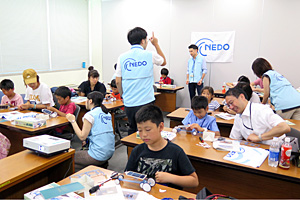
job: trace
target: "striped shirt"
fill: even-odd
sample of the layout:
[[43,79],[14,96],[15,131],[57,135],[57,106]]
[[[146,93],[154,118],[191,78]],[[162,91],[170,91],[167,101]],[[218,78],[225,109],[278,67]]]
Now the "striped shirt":
[[220,104],[215,100],[213,100],[209,103],[208,108],[209,106],[209,111],[213,111],[217,110],[220,106]]

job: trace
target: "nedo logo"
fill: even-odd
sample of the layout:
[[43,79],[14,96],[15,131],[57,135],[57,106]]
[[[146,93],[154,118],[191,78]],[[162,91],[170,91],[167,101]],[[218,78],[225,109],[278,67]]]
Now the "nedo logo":
[[131,71],[131,68],[134,67],[146,66],[147,64],[147,62],[145,61],[136,61],[136,60],[132,58],[127,58],[129,59],[126,59],[123,63],[125,70],[130,71]]
[[203,56],[207,56],[208,52],[211,51],[222,51],[222,50],[226,51],[230,49],[230,45],[228,44],[217,44],[213,42],[214,41],[208,38],[203,38],[199,40],[194,44],[197,45],[199,49],[199,53]]
[[111,121],[111,117],[110,116],[106,116],[103,114],[101,114],[100,117],[101,122],[105,124],[107,124],[108,121]]

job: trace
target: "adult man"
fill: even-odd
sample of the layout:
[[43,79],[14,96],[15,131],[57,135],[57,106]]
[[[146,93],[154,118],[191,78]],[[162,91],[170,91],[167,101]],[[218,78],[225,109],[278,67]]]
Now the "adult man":
[[203,87],[203,81],[205,76],[207,72],[206,62],[204,58],[200,55],[198,53],[198,46],[192,44],[188,47],[189,51],[189,52],[192,57],[188,60],[187,77],[186,84],[188,85],[190,96],[190,101],[194,97],[196,93],[196,88],[197,90],[198,95],[201,95],[201,91]]
[[225,95],[225,99],[228,106],[237,113],[235,118],[233,127],[230,134],[230,138],[237,139],[245,139],[252,142],[260,142],[266,144],[271,144],[273,137],[277,137],[284,138],[286,133],[290,132],[290,128],[281,117],[273,112],[271,108],[267,105],[249,102],[246,98],[245,92],[240,88],[235,87],[228,90]]
[[138,110],[143,106],[150,103],[155,102],[153,85],[154,81],[153,74],[153,64],[160,66],[166,65],[166,60],[164,55],[158,44],[158,39],[154,37],[154,33],[152,33],[152,38],[151,36],[150,41],[156,49],[156,52],[145,51],[148,43],[147,37],[147,33],[143,28],[137,27],[131,30],[130,30],[127,36],[129,42],[132,46],[130,51],[126,52],[119,56],[117,65],[116,74],[116,81],[117,87],[124,100],[125,110],[130,125],[128,133],[129,135],[137,131],[137,125],[135,119],[135,115]]

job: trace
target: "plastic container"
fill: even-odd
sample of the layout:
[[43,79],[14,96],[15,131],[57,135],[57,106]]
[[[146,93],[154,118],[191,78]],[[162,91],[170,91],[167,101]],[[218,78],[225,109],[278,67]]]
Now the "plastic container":
[[224,81],[222,88],[222,93],[225,94],[226,92],[226,83]]
[[272,167],[276,167],[278,166],[279,154],[279,150],[280,152],[279,148],[280,148],[278,137],[273,137],[273,140],[270,146],[269,151],[268,165]]
[[46,114],[47,114],[51,117],[53,118],[57,117],[57,113],[55,112],[53,112],[47,109],[42,109],[41,111]]
[[284,142],[281,147],[281,158],[279,163],[279,167],[286,169],[289,169],[290,167],[290,158],[292,150],[292,147],[290,143],[290,138],[288,137],[286,137]]

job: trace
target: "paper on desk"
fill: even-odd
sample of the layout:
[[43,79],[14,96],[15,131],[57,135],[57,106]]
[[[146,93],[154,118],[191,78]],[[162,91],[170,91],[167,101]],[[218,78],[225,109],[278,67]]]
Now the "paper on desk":
[[87,100],[87,97],[81,97],[83,96],[77,97],[79,96],[75,97],[71,97],[71,101],[75,103],[79,103],[84,102]]
[[158,199],[151,195],[143,191],[134,190],[130,189],[122,189],[123,195],[124,195],[124,199],[133,200],[158,200]]
[[261,148],[257,148],[245,146],[241,146],[240,148],[240,152],[232,151],[227,154],[223,159],[241,164],[242,164],[254,167],[260,167],[260,166],[264,161],[265,160],[269,153],[270,152],[266,150]]
[[18,119],[29,118],[35,117],[38,114],[33,112],[26,113],[22,113],[18,111],[11,111],[13,112],[8,112],[0,113],[0,118],[5,119],[10,121]]
[[205,141],[209,141],[213,142],[214,141],[215,133],[214,132],[206,131],[203,133],[203,140]]
[[114,181],[108,181],[110,182],[106,183],[102,186],[96,192],[92,194],[90,194],[88,190],[86,190],[84,191],[84,195],[85,199],[98,200],[98,199],[105,200],[109,200],[116,199],[120,200],[125,199],[123,195],[121,186],[119,185],[114,184]]
[[285,120],[285,122],[289,125],[296,125],[296,124],[288,120]]

